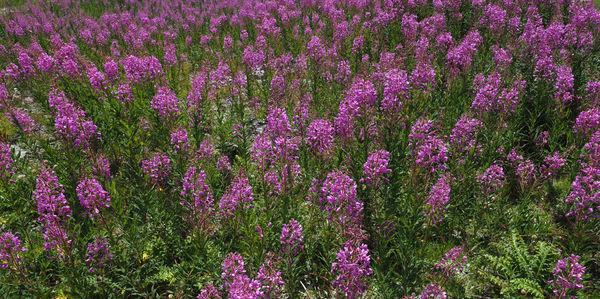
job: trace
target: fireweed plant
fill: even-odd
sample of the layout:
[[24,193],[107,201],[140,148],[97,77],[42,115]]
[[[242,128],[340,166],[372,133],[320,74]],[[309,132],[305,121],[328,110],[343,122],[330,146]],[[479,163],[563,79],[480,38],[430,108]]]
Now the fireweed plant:
[[595,298],[600,296],[600,14],[591,0],[436,0],[290,1],[240,0],[209,1],[22,0],[4,2],[0,8],[0,294],[4,297],[102,298],[125,297],[214,298],[532,298]]

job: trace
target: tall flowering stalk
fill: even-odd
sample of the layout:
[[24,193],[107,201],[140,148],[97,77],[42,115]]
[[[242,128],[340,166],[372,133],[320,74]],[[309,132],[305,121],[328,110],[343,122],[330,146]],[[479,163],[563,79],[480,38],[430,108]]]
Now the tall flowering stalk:
[[14,161],[11,156],[11,154],[10,145],[6,143],[0,142],[0,179],[5,179],[13,175],[15,173],[14,172],[11,167]]
[[467,255],[463,251],[463,247],[454,247],[449,250],[444,256],[444,257],[440,259],[440,263],[435,264],[435,268],[441,270],[443,275],[448,278],[453,276],[460,272],[462,272],[464,268],[464,264],[467,262]]
[[293,135],[285,109],[274,106],[270,106],[267,118],[267,125],[263,133],[257,136],[254,141],[251,152],[251,159],[258,167],[262,171],[263,183],[269,188],[269,194],[273,194],[280,195],[288,190],[297,183],[297,179],[301,172],[298,154],[301,138]]
[[289,223],[283,226],[280,238],[280,242],[284,248],[284,252],[292,256],[297,255],[300,250],[304,248],[302,244],[303,239],[302,232],[302,225],[292,218]]
[[429,223],[436,224],[442,221],[445,212],[450,198],[450,192],[451,190],[450,183],[452,179],[449,174],[443,174],[438,180],[431,190],[428,196],[424,202],[424,209],[423,213],[427,218]]
[[365,182],[370,185],[377,185],[378,182],[383,182],[387,183],[389,180],[383,176],[393,171],[387,167],[390,161],[389,152],[385,150],[379,150],[370,153],[369,156],[364,164],[364,169],[363,173],[365,176],[365,178],[361,178],[361,182]]
[[67,100],[65,94],[61,91],[53,91],[49,93],[49,105],[56,110],[54,122],[55,127],[58,134],[62,139],[70,143],[77,148],[88,148],[93,140],[99,140],[101,135],[97,127],[92,121],[85,118],[86,112],[77,108]]
[[321,200],[325,205],[325,207],[329,214],[329,219],[338,222],[344,226],[362,225],[362,218],[363,204],[361,200],[357,198],[357,186],[354,180],[339,170],[334,170],[328,174],[321,189]]
[[270,251],[267,255],[263,264],[260,268],[257,274],[257,278],[261,283],[262,287],[261,291],[264,295],[265,298],[278,298],[278,296],[283,290],[285,284],[282,278],[282,273],[278,269],[279,259]]
[[230,187],[222,197],[219,203],[220,214],[229,219],[240,206],[243,210],[247,208],[246,203],[251,203],[254,199],[254,195],[248,179],[245,175],[239,175],[233,182]]
[[130,55],[122,60],[121,63],[125,72],[125,74],[129,82],[136,83],[144,82],[152,80],[159,77],[164,73],[161,65],[157,58],[153,56],[144,57],[140,58]]
[[334,144],[334,129],[332,125],[328,120],[322,119],[318,119],[311,122],[308,128],[307,133],[306,141],[310,149],[315,151],[323,156],[327,156],[330,152]]
[[40,171],[37,177],[35,190],[33,192],[33,197],[37,202],[39,218],[37,219],[42,223],[45,242],[45,251],[56,250],[62,259],[66,253],[70,253],[71,245],[71,241],[68,236],[65,228],[66,220],[70,219],[72,213],[70,208],[67,203],[62,186],[58,183],[58,179],[54,171],[43,167]]
[[32,134],[37,131],[39,130],[39,124],[36,123],[31,117],[28,113],[23,110],[19,109],[12,109],[11,113],[15,123],[21,129],[22,129],[25,134]]
[[155,96],[151,99],[151,108],[156,111],[159,118],[164,121],[174,122],[179,114],[179,102],[177,97],[175,93],[168,87],[160,87],[157,92]]
[[437,284],[430,284],[428,285],[427,285],[418,298],[421,299],[444,299],[448,298],[446,293],[442,288],[442,287]]
[[98,269],[102,269],[105,265],[110,265],[110,260],[112,260],[113,256],[110,252],[110,249],[106,238],[99,239],[101,238],[96,237],[93,242],[89,243],[87,247],[87,256],[86,263],[90,264],[89,272],[93,272]]
[[171,133],[170,135],[171,139],[171,143],[174,149],[174,152],[177,153],[184,154],[188,152],[190,148],[189,139],[187,130],[183,129],[184,128],[180,128]]
[[18,255],[22,252],[25,252],[26,250],[21,244],[21,240],[16,236],[10,233],[4,233],[0,235],[0,268],[20,269],[21,265],[20,266],[21,259]]
[[149,176],[151,183],[161,186],[165,184],[172,170],[171,162],[168,156],[164,154],[158,153],[154,153],[153,157],[149,159],[142,161],[142,169],[145,174]]
[[244,268],[244,261],[241,255],[234,253],[230,253],[223,263],[222,268],[223,271],[221,276],[223,280],[225,289],[227,290],[229,298],[243,299],[244,298],[258,298],[263,296],[261,289],[261,281],[252,279],[248,277]]
[[213,196],[207,183],[206,175],[204,171],[192,166],[188,170],[185,174],[183,180],[183,188],[181,192],[182,200],[180,204],[186,208],[188,213],[187,217],[193,227],[205,228],[213,210]]
[[343,248],[339,250],[336,256],[337,262],[332,264],[332,271],[331,271],[335,278],[332,284],[345,298],[355,298],[363,293],[368,287],[366,280],[373,272],[369,266],[370,264],[370,260],[369,251],[366,244],[360,244],[355,241],[349,241],[345,243]]
[[221,299],[221,296],[219,290],[211,283],[209,283],[202,288],[201,293],[195,298],[198,299]]
[[10,271],[16,272],[21,274],[27,283],[30,283],[29,279],[27,276],[25,266],[22,262],[20,254],[26,251],[25,247],[21,245],[21,240],[16,236],[10,233],[2,233],[0,236],[0,268],[8,269]]
[[586,268],[579,263],[580,257],[572,254],[572,255],[557,262],[556,266],[553,270],[554,279],[547,282],[554,288],[553,293],[556,298],[577,298],[568,294],[581,289],[584,287],[582,283],[583,279],[582,277],[585,273]]
[[414,157],[414,161],[416,166],[424,168],[427,172],[432,173],[445,170],[446,166],[445,163],[449,160],[448,155],[449,151],[446,143],[439,138],[433,130],[433,121],[427,121],[420,118],[413,126],[409,135],[409,146]]
[[480,120],[466,116],[462,116],[457,122],[454,128],[452,129],[451,134],[448,138],[448,142],[452,148],[452,155],[458,157],[463,157],[467,155],[472,151],[478,154],[482,150],[480,145],[477,145],[477,135],[483,124]]
[[504,172],[502,166],[495,164],[489,167],[485,172],[477,176],[477,181],[482,187],[484,194],[486,197],[491,194],[493,194],[503,186],[504,180]]
[[86,210],[86,212],[92,220],[95,215],[99,215],[102,208],[109,208],[111,199],[107,191],[105,191],[101,184],[100,184],[96,178],[91,178],[80,181],[76,189],[77,194],[81,204]]

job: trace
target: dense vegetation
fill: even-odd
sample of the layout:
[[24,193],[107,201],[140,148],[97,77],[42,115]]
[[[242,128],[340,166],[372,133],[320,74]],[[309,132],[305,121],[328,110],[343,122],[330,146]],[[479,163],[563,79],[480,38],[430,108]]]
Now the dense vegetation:
[[305,297],[443,298],[488,297],[561,298],[600,297],[600,13],[590,1],[512,0],[428,0],[172,1],[51,0],[13,3],[0,14],[0,292],[5,297],[103,298],[108,297],[290,298]]

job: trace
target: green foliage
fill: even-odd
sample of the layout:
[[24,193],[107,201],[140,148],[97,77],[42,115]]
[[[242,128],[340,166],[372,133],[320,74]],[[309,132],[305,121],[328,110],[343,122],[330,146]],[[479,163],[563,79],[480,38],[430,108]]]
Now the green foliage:
[[481,287],[486,287],[500,288],[500,294],[511,297],[523,295],[527,295],[536,298],[546,298],[549,294],[547,286],[547,282],[551,277],[551,271],[558,257],[558,252],[556,248],[550,244],[544,241],[531,241],[531,244],[526,243],[522,237],[514,230],[500,242],[496,243],[490,243],[490,249],[481,255],[481,259],[477,261],[478,267],[473,275],[482,275]]

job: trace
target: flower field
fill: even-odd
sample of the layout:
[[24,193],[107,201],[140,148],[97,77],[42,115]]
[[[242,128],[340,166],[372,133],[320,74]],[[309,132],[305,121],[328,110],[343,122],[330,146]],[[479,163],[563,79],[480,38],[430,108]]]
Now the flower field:
[[591,298],[600,298],[600,12],[590,0],[267,0],[141,0],[17,0],[0,9],[0,298]]

